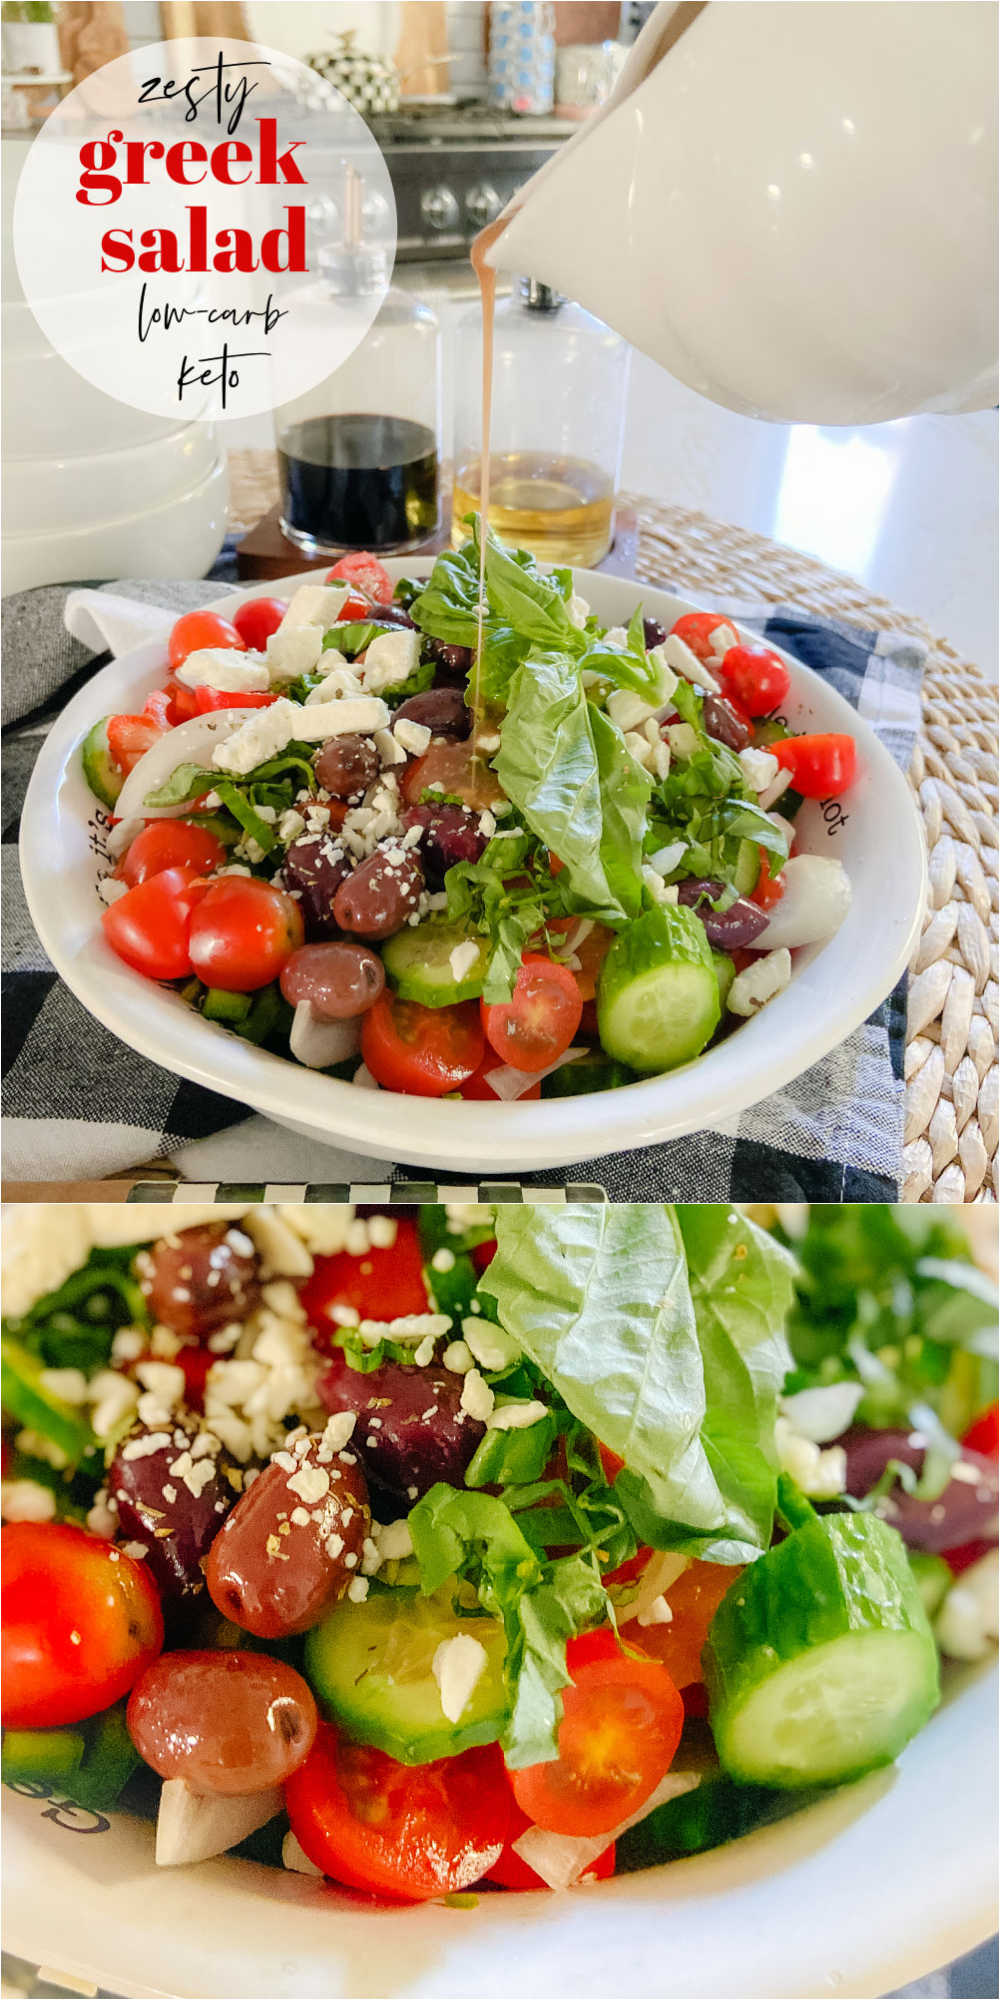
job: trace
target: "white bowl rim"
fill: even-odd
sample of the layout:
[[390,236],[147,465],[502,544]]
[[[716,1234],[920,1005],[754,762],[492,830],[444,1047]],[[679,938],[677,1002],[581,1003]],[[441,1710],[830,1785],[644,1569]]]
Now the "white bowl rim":
[[[4,530],[4,542],[24,545],[50,542],[55,534],[60,543],[85,542],[85,538],[138,524],[154,524],[161,515],[171,514],[201,498],[222,475],[227,475],[227,459],[221,448],[216,448],[213,460],[190,486],[145,511],[137,508],[122,516],[89,522],[70,529],[19,532],[15,530]],[[92,688],[96,682],[92,681],[87,685]]]
[[482,1895],[475,1910],[455,1911],[436,1903],[393,1910],[350,1903],[330,1885],[228,1857],[185,1869],[154,1870],[151,1828],[122,1816],[95,1840],[75,1838],[72,1811],[46,1826],[47,1799],[5,1794],[5,1947],[15,1954],[133,1999],[272,1996],[272,2000],[341,2000],[360,1994],[394,2000],[508,2000],[512,1989],[554,2000],[622,2000],[800,2000],[803,1995],[881,1996],[958,1957],[990,1936],[996,1924],[996,1669],[986,1664],[948,1674],[951,1685],[938,1712],[892,1766],[721,1848],[562,1895]]
[[[783,652],[797,694],[814,701],[855,739],[893,829],[892,865],[904,872],[905,908],[880,910],[860,939],[851,928],[859,896],[837,939],[801,952],[790,988],[731,1037],[682,1068],[611,1091],[530,1103],[501,1104],[419,1099],[357,1088],[256,1048],[204,1021],[172,994],[133,973],[96,938],[88,951],[66,942],[80,915],[64,879],[60,793],[86,728],[103,713],[102,686],[153,685],[165,651],[161,642],[148,642],[114,661],[77,693],[53,726],[40,751],[24,803],[19,850],[30,916],[53,965],[88,1010],[112,1033],[157,1064],[319,1140],[368,1156],[452,1171],[531,1171],[572,1164],[713,1128],[776,1092],[845,1040],[884,1000],[912,958],[926,902],[927,865],[922,823],[905,776],[862,716],[791,654]],[[688,600],[630,577],[575,570],[576,588],[643,600],[651,615],[700,608]],[[830,1005],[829,981],[812,974],[815,960],[838,946],[854,940],[856,981],[822,1026],[802,1019],[807,996],[817,1008]],[[318,574],[307,571],[233,590],[206,606],[225,612],[247,597],[288,593]],[[384,563],[391,576],[429,574],[432,558],[394,558]],[[729,1075],[732,1050],[746,1055]],[[419,1121],[407,1118],[419,1103]]]

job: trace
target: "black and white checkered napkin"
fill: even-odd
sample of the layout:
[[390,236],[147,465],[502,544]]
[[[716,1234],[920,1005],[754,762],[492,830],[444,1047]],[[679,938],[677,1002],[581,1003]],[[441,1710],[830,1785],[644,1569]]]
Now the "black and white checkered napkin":
[[[197,1183],[345,1186],[424,1180],[405,1160],[406,1106],[400,1119],[400,1163],[381,1165],[336,1147],[301,1138],[143,1060],[87,1015],[45,959],[24,905],[16,849],[21,803],[40,742],[59,707],[107,655],[92,656],[99,641],[119,651],[167,610],[172,617],[219,594],[219,581],[171,584],[126,582],[76,600],[69,613],[78,639],[65,631],[66,589],[50,586],[5,599],[6,643],[4,773],[4,1115],[7,1178],[15,1181],[91,1179],[126,1172],[147,1160],[169,1156],[184,1179]],[[881,1008],[839,1047],[780,1092],[717,1126],[656,1147],[583,1160],[572,1167],[523,1176],[525,1188],[597,1184],[613,1199],[894,1199],[902,1174],[904,987],[902,982]],[[909,639],[821,620],[795,611],[720,601],[714,607],[786,649],[832,684],[871,725],[902,768],[909,762],[918,727],[923,651]]]

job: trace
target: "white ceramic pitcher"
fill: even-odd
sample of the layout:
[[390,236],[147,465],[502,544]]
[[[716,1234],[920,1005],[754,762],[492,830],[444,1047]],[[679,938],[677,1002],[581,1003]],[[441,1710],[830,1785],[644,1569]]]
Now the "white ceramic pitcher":
[[613,96],[522,190],[486,260],[500,270],[533,274],[580,301],[686,384],[736,411],[773,419],[864,424],[921,411],[959,411],[996,404],[996,7],[986,0],[710,0],[703,7],[659,5],[637,41]]

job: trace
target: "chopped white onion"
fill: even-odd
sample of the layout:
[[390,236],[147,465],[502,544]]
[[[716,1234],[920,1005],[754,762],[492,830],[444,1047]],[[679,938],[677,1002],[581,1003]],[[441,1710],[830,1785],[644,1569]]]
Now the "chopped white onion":
[[562,1891],[576,1884],[606,1848],[628,1828],[644,1819],[659,1806],[696,1788],[704,1775],[701,1771],[673,1769],[669,1772],[643,1806],[613,1829],[598,1836],[580,1837],[557,1834],[532,1826],[514,1842],[514,1852],[541,1877],[549,1888]]
[[851,1423],[863,1394],[863,1386],[859,1383],[844,1381],[801,1391],[794,1395],[782,1398],[781,1409],[798,1434],[817,1444],[824,1444],[840,1436]]
[[802,854],[791,858],[782,868],[785,887],[781,899],[771,910],[766,928],[754,941],[756,951],[765,952],[784,947],[791,949],[811,943],[825,942],[835,934],[847,915],[851,904],[851,882],[841,862],[831,857]]
[[589,1052],[583,1046],[570,1049],[546,1067],[538,1071],[526,1072],[505,1064],[486,1074],[485,1080],[498,1098],[506,1102],[513,1102],[520,1098],[534,1085],[563,1066],[582,1057]]
[[689,1559],[675,1552],[654,1552],[637,1582],[635,1598],[617,1609],[618,1623],[623,1626],[645,1615],[653,1603],[662,1596],[669,1598],[670,1589],[689,1564]]
[[230,1850],[282,1811],[284,1802],[280,1787],[237,1796],[195,1794],[182,1779],[169,1779],[163,1783],[157,1820],[155,1859],[158,1867],[195,1863]]
[[357,1053],[360,1046],[361,1019],[326,1021],[316,1015],[308,999],[296,1006],[288,1043],[292,1054],[304,1066],[313,1069],[325,1069],[348,1059]]

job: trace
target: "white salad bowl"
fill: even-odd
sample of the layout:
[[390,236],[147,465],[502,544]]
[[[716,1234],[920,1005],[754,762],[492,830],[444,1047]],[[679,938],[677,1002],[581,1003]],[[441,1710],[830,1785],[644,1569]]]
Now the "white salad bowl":
[[59,1975],[128,1996],[280,1996],[399,2000],[508,2000],[512,1992],[556,2000],[759,2000],[881,1995],[953,1959],[989,1936],[996,1923],[996,1673],[985,1666],[951,1674],[943,1706],[892,1768],[840,1789],[788,1818],[700,1856],[560,1894],[483,1894],[473,1908],[372,1906],[349,1898],[326,1883],[229,1857],[189,1867],[155,1869],[152,1824],[82,1811],[37,1786],[5,1791],[5,1945]]
[[[786,654],[792,689],[783,709],[794,729],[850,733],[859,747],[859,777],[844,802],[806,802],[796,821],[799,848],[839,858],[852,881],[853,897],[848,917],[831,941],[795,951],[789,988],[727,1038],[685,1067],[614,1090],[539,1102],[416,1101],[388,1092],[363,1090],[259,1049],[194,1013],[174,991],[158,987],[126,967],[104,943],[96,883],[107,870],[107,814],[97,806],[83,777],[78,747],[93,722],[110,713],[137,710],[165,675],[166,646],[149,642],[120,657],[100,672],[69,703],[43,744],[28,791],[21,829],[21,864],[30,913],[52,963],[85,1007],[122,1041],[159,1065],[252,1108],[297,1133],[368,1156],[449,1171],[528,1171],[579,1163],[609,1152],[637,1148],[719,1124],[780,1089],[843,1041],[885,998],[912,957],[926,896],[926,856],[921,822],[904,775],[868,725],[833,688]],[[688,600],[627,578],[576,570],[574,583],[605,625],[626,624],[638,601],[667,627],[693,606]],[[243,597],[290,593],[314,571],[220,599],[216,608],[229,613]],[[428,574],[429,559],[386,562],[391,576]]]

